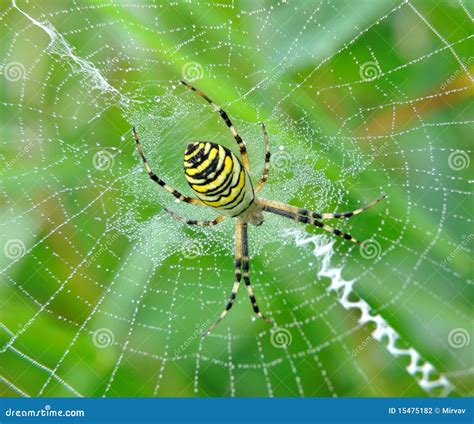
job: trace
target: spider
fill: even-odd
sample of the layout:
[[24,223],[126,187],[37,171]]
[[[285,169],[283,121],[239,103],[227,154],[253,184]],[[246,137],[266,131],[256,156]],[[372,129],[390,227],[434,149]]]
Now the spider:
[[202,141],[190,143],[184,153],[184,171],[186,180],[197,197],[190,197],[182,194],[169,185],[154,173],[145,156],[135,127],[133,127],[133,134],[137,150],[142,160],[150,179],[181,201],[195,205],[210,207],[221,214],[214,219],[209,221],[187,219],[166,208],[163,209],[176,219],[188,225],[203,226],[215,226],[227,218],[235,218],[235,279],[228,302],[217,320],[210,326],[205,334],[209,334],[224,318],[233,306],[242,278],[244,282],[255,314],[266,321],[272,323],[260,310],[253,291],[249,276],[248,223],[258,226],[264,222],[264,212],[273,213],[306,224],[313,225],[335,235],[365,247],[362,243],[350,235],[323,223],[321,220],[335,218],[349,218],[371,208],[383,199],[383,195],[367,205],[353,211],[340,213],[321,213],[262,198],[256,196],[268,179],[271,158],[268,136],[265,125],[261,123],[266,152],[262,176],[254,188],[249,175],[250,169],[246,146],[226,112],[205,94],[187,82],[181,80],[182,84],[202,98],[219,114],[229,129],[240,150],[240,159],[235,156],[231,150],[217,143]]

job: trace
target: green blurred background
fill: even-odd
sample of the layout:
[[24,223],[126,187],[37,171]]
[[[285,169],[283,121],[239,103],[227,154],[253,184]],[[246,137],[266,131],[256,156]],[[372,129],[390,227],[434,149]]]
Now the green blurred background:
[[[467,2],[315,1],[282,1],[161,2],[1,2],[1,172],[0,395],[5,396],[325,396],[463,396],[473,395],[472,246],[472,164],[474,43],[472,36],[473,6]],[[134,151],[130,128],[137,125],[147,156],[161,177],[189,195],[181,170],[182,153],[189,140],[212,140],[237,150],[225,126],[204,102],[178,84],[185,77],[226,108],[249,147],[254,182],[259,179],[265,154],[259,121],[267,123],[274,164],[262,196],[317,210],[340,211],[356,208],[385,192],[389,197],[377,207],[348,221],[331,223],[372,244],[370,255],[343,241],[318,236],[319,232],[273,216],[260,228],[250,228],[251,271],[254,290],[262,310],[274,318],[278,328],[253,320],[244,287],[229,317],[205,340],[199,334],[217,317],[227,300],[233,281],[233,222],[207,229],[187,228],[161,212],[164,205],[188,217],[212,218],[212,212],[180,204],[148,180]],[[343,290],[327,290],[339,281],[353,282],[353,292],[341,301]],[[380,326],[366,320],[356,305],[367,305]]]

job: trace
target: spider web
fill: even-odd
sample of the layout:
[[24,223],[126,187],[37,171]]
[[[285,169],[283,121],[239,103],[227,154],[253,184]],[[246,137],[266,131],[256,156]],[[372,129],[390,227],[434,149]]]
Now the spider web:
[[[165,4],[122,2],[74,2],[64,6],[15,2],[2,6],[0,21],[2,28],[2,211],[0,389],[6,396],[403,396],[472,395],[472,282],[471,278],[472,212],[469,208],[472,123],[472,24],[474,9],[463,1],[429,6],[421,2],[360,2],[356,10],[351,2],[281,2],[270,3],[184,2]],[[260,308],[276,321],[275,328],[253,318],[245,290],[241,288],[233,310],[208,338],[199,337],[225,306],[233,281],[233,223],[230,219],[213,228],[188,228],[162,212],[162,204],[187,217],[212,219],[212,211],[178,203],[148,180],[134,151],[130,128],[137,126],[147,158],[160,176],[179,190],[189,193],[181,172],[182,151],[190,140],[212,140],[235,148],[227,129],[208,106],[177,82],[182,77],[192,81],[228,111],[248,146],[254,182],[263,169],[264,146],[259,121],[266,122],[272,149],[272,166],[263,197],[329,212],[355,209],[385,192],[389,197],[369,212],[335,224],[368,244],[368,251],[270,215],[262,227],[250,227],[251,277]]]

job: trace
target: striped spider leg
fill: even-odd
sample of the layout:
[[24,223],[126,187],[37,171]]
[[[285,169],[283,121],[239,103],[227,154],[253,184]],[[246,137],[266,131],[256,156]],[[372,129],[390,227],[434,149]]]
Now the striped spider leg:
[[133,134],[137,150],[141,158],[150,179],[155,182],[178,199],[187,203],[198,205],[202,205],[203,204],[199,199],[183,195],[156,175],[153,171],[146,158],[139,140],[138,134],[134,126],[133,129]]
[[164,208],[165,211],[174,218],[188,225],[199,226],[214,226],[222,222],[225,218],[226,217],[222,215],[218,216],[214,219],[209,221],[203,220],[191,220],[181,216],[172,211],[167,208]]
[[213,323],[203,335],[209,334],[225,317],[233,306],[242,278],[243,277],[252,306],[254,311],[257,316],[263,319],[268,323],[272,323],[273,321],[265,317],[259,309],[251,284],[249,274],[248,236],[247,229],[247,223],[237,218],[236,220],[235,233],[235,260],[234,264],[235,276],[235,281],[228,301],[224,309],[217,320]]
[[320,219],[344,218],[348,218],[356,215],[374,206],[384,198],[387,196],[381,195],[380,197],[365,206],[353,211],[338,213],[327,213],[311,212],[306,209],[266,199],[258,199],[265,212],[268,212],[294,220],[301,223],[313,225],[333,234],[358,244],[365,248],[366,246],[361,242],[352,236],[321,222]]
[[241,227],[242,235],[242,268],[244,281],[247,289],[248,296],[251,302],[254,313],[260,318],[264,320],[269,323],[273,323],[272,319],[266,318],[260,310],[258,305],[251,285],[249,273],[249,263],[248,240],[248,226],[247,222],[243,222],[239,219],[237,219],[236,232],[239,231],[239,226]]
[[261,178],[257,184],[254,189],[255,193],[258,193],[264,185],[268,178],[270,166],[270,161],[271,155],[270,148],[267,131],[266,130],[265,124],[262,122],[261,124],[263,132],[265,145],[265,156],[263,173]]
[[245,143],[237,132],[233,124],[228,115],[221,107],[216,104],[204,93],[185,81],[181,80],[180,82],[192,91],[198,95],[206,100],[212,107],[214,111],[218,112],[225,123],[228,127],[231,133],[235,139],[239,147],[242,162],[248,172],[250,169],[248,155]]

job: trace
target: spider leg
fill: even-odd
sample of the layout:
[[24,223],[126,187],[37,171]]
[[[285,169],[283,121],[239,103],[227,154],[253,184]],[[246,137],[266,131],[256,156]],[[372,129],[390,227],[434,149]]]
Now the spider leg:
[[213,226],[218,224],[224,220],[225,216],[221,215],[216,218],[215,219],[210,221],[200,220],[189,220],[181,216],[166,208],[164,208],[165,211],[173,217],[178,220],[184,223],[189,225],[204,226]]
[[298,208],[290,205],[285,204],[264,199],[260,199],[259,201],[262,206],[264,211],[268,212],[291,219],[292,219],[305,224],[310,224],[318,227],[328,232],[365,247],[364,244],[350,235],[323,223],[317,220],[315,216],[311,215],[307,210]]
[[317,215],[315,217],[320,219],[339,218],[348,218],[361,213],[362,212],[373,207],[387,196],[385,194],[381,195],[381,196],[365,206],[360,208],[353,211],[338,213],[313,213],[313,215]]
[[235,244],[235,261],[234,265],[235,271],[235,280],[228,303],[217,320],[213,323],[203,335],[204,336],[209,334],[225,317],[228,313],[232,307],[235,301],[236,295],[240,285],[241,281],[242,274],[241,270],[242,258],[242,230],[238,219],[236,223]]
[[241,155],[242,163],[248,172],[250,168],[249,165],[249,161],[246,147],[245,143],[237,132],[232,122],[227,114],[221,107],[216,104],[204,93],[185,81],[181,80],[180,82],[188,88],[193,91],[198,95],[206,100],[212,107],[214,111],[218,112],[228,127],[231,133],[235,139],[239,147]]
[[378,198],[364,207],[349,212],[335,213],[322,213],[309,211],[306,209],[278,202],[271,201],[263,199],[260,199],[267,203],[271,206],[282,209],[297,215],[306,216],[310,216],[315,219],[345,218],[348,218],[355,215],[359,214],[364,211],[373,207],[387,196],[384,194]]
[[257,316],[265,320],[266,322],[271,323],[274,321],[265,317],[259,309],[251,284],[249,276],[249,266],[248,243],[248,227],[247,223],[240,223],[240,227],[242,232],[242,264],[243,276],[249,298],[251,302],[254,311]]
[[198,205],[204,204],[198,199],[183,195],[173,188],[160,178],[154,173],[145,156],[141,145],[139,141],[139,138],[137,133],[135,127],[133,127],[133,134],[135,141],[137,150],[142,160],[146,170],[150,178],[160,186],[170,193],[178,199],[187,203]]
[[263,174],[260,180],[257,184],[254,190],[256,194],[264,185],[268,178],[269,171],[270,167],[270,158],[271,156],[269,143],[268,136],[264,123],[263,122],[261,123],[264,137],[265,145],[265,160],[264,165]]

